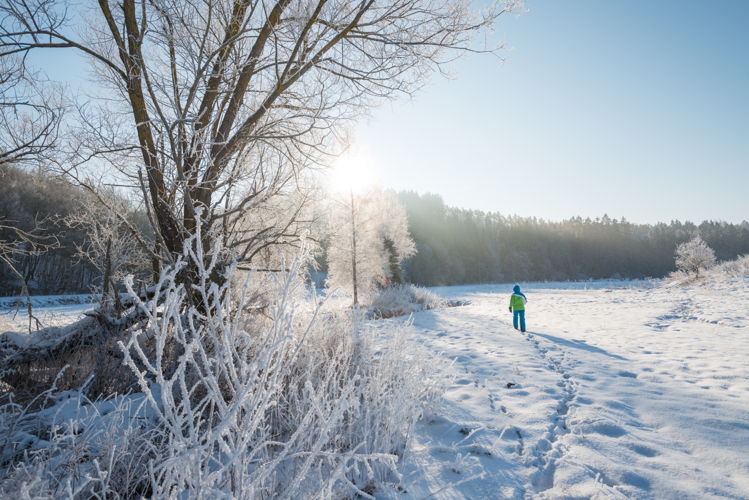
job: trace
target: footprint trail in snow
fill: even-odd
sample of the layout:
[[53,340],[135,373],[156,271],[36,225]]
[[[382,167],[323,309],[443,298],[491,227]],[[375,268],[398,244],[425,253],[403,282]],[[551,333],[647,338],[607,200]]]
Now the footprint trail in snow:
[[727,307],[701,288],[672,290],[651,287],[580,290],[542,285],[529,288],[528,335],[513,330],[504,311],[510,287],[497,286],[453,287],[436,290],[444,296],[472,301],[468,306],[419,313],[413,316],[414,339],[444,359],[444,375],[452,378],[441,408],[418,424],[414,442],[406,458],[399,490],[377,490],[377,498],[644,498],[749,498],[749,377],[745,362],[749,357],[749,320],[732,312],[749,309],[749,288],[745,281],[727,291],[734,303]]

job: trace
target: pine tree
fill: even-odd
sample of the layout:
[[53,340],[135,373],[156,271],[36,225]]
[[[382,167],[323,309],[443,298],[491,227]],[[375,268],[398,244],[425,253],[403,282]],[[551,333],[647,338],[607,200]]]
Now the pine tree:
[[394,243],[390,238],[386,237],[383,240],[383,246],[386,252],[388,259],[388,263],[389,279],[392,284],[401,284],[403,281],[399,255]]

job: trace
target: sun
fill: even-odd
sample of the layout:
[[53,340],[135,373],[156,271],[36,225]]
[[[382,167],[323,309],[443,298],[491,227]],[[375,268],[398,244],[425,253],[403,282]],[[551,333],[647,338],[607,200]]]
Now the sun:
[[329,181],[330,191],[336,193],[347,193],[360,194],[366,191],[374,185],[374,163],[372,157],[361,150],[357,148],[351,148],[335,160],[329,172]]

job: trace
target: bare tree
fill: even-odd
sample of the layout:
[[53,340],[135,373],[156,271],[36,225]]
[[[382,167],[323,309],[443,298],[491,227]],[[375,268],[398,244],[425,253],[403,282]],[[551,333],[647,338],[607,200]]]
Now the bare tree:
[[[19,57],[40,49],[75,49],[89,57],[106,97],[80,107],[80,128],[76,132],[76,166],[108,164],[107,175],[143,189],[157,238],[155,249],[140,241],[154,257],[169,262],[182,251],[184,240],[196,232],[196,210],[202,209],[205,239],[220,237],[242,248],[234,250],[246,257],[257,255],[256,248],[279,241],[289,242],[286,223],[250,237],[230,238],[221,232],[237,225],[236,219],[278,195],[296,190],[301,170],[323,163],[341,123],[354,118],[380,99],[415,92],[430,72],[454,58],[459,51],[472,50],[471,36],[493,25],[498,16],[519,6],[518,0],[506,0],[482,12],[471,9],[469,0],[354,0],[123,0],[117,3],[102,0],[83,8],[61,0],[6,0],[0,8],[0,57]],[[77,175],[77,168],[66,165],[68,174]]]
[[58,137],[63,107],[54,88],[42,88],[40,84],[41,78],[39,74],[31,74],[24,64],[24,59],[16,55],[0,57],[0,164],[11,163],[18,165],[30,162],[40,162],[55,145]]
[[104,187],[98,191],[107,204],[98,204],[96,200],[87,200],[81,203],[77,210],[64,218],[62,222],[69,228],[83,230],[86,238],[82,244],[76,244],[76,257],[91,264],[101,275],[101,284],[102,306],[116,305],[118,310],[122,310],[116,286],[129,274],[148,269],[147,257],[135,240],[132,231],[121,222],[120,215],[132,212],[124,200],[112,190]]
[[327,252],[329,274],[328,285],[332,287],[338,287],[353,292],[353,306],[359,305],[359,295],[371,292],[379,282],[383,284],[399,273],[401,262],[415,253],[415,246],[408,232],[408,224],[405,211],[393,192],[372,189],[362,194],[354,194],[353,191],[333,201],[330,219],[330,243]]

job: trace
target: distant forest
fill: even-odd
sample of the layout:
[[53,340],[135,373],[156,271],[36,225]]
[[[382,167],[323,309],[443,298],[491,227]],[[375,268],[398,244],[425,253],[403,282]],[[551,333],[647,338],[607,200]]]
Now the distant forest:
[[[677,245],[698,234],[713,248],[718,260],[729,260],[749,252],[749,221],[738,224],[708,221],[698,224],[677,221],[652,225],[636,224],[603,216],[592,220],[578,217],[558,222],[448,207],[439,195],[402,192],[397,195],[406,209],[410,229],[418,253],[403,264],[406,281],[425,286],[518,281],[661,277],[674,270],[674,250]],[[87,239],[85,232],[66,227],[60,220],[79,210],[82,204],[95,203],[88,192],[60,179],[42,174],[29,173],[6,164],[0,166],[0,220],[30,232],[41,222],[42,233],[58,235],[59,246],[39,255],[17,257],[17,267],[24,276],[32,294],[85,293],[100,285],[101,275],[93,267],[76,256],[76,247],[85,246]],[[18,295],[21,289],[21,282],[0,261],[0,295]],[[132,224],[148,232],[145,214],[133,211],[128,217]],[[0,240],[11,241],[12,235],[0,228]],[[321,271],[326,271],[323,258]]]
[[[87,235],[83,230],[68,227],[64,222],[64,218],[80,211],[83,204],[97,204],[92,195],[83,189],[57,177],[40,173],[26,172],[7,163],[0,165],[0,225],[13,226],[25,231],[43,235],[55,235],[58,245],[40,254],[15,257],[15,266],[24,277],[32,294],[88,293],[101,284],[101,274],[91,265],[77,256],[77,247],[86,247]],[[4,263],[0,261],[0,296],[18,295],[21,291],[22,284]],[[134,213],[128,217],[135,226],[147,228],[144,214]],[[0,227],[0,241],[11,242],[17,238],[10,231]]]
[[[39,233],[60,235],[58,247],[40,255],[16,257],[16,267],[26,280],[32,293],[41,294],[74,293],[86,291],[96,275],[95,270],[90,266],[80,262],[75,258],[76,246],[83,244],[86,235],[79,231],[70,231],[63,227],[60,218],[71,214],[85,198],[85,193],[67,182],[41,174],[27,173],[8,164],[0,164],[0,222],[29,232],[37,229]],[[20,293],[22,284],[4,263],[0,262],[0,295],[15,295]],[[14,235],[8,230],[0,229],[0,241],[14,241]]]
[[674,270],[674,252],[677,245],[698,234],[712,247],[718,260],[730,260],[749,252],[749,221],[736,224],[707,220],[698,225],[688,222],[674,221],[652,225],[631,223],[623,219],[613,219],[606,215],[595,219],[576,217],[558,223],[533,217],[509,216],[446,206],[440,195],[402,192],[398,196],[406,208],[411,233],[417,247],[417,254],[404,264],[407,280],[423,286],[519,281],[662,277]]

